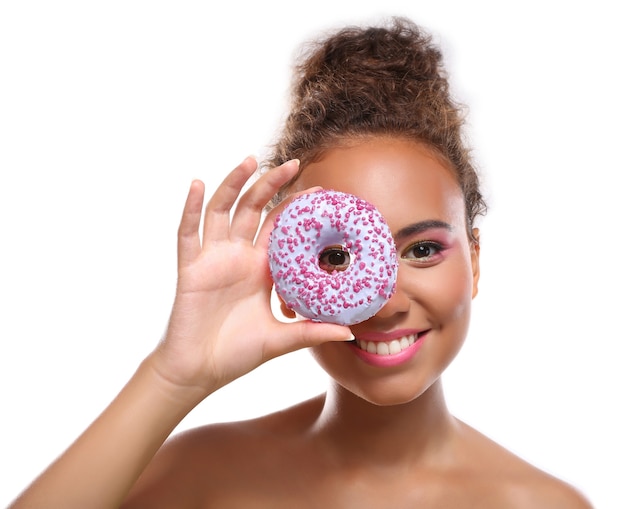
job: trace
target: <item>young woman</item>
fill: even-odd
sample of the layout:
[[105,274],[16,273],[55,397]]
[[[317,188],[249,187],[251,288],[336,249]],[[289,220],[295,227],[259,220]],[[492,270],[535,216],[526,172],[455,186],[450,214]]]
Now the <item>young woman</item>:
[[[426,34],[408,20],[397,19],[384,26],[338,30],[309,48],[297,67],[290,113],[263,174],[245,193],[241,191],[258,167],[250,157],[233,170],[210,198],[203,214],[204,186],[198,180],[192,184],[179,228],[177,293],[167,332],[160,344],[149,354],[120,394],[82,436],[15,501],[13,508],[51,507],[76,508],[322,507],[589,508],[589,504],[575,489],[524,462],[451,415],[446,405],[440,377],[463,345],[469,326],[472,301],[478,290],[480,245],[475,220],[485,209],[476,174],[463,139],[461,110],[450,97],[440,53]],[[399,265],[396,293],[374,317],[350,327],[300,320],[285,323],[272,315],[267,249],[274,216],[292,199],[320,188],[349,192],[370,202],[383,214],[394,236]],[[208,425],[167,439],[180,420],[206,397],[270,359],[307,346],[331,379],[327,393],[288,409],[250,421]],[[383,350],[394,340],[406,345],[392,356]],[[284,302],[280,308],[287,318],[297,318]],[[271,211],[262,222],[262,211],[269,201]]]

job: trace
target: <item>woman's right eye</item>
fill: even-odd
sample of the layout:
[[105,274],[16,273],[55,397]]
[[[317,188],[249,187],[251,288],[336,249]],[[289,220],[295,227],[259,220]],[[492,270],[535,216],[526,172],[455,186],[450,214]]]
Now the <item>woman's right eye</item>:
[[319,257],[319,267],[327,272],[331,273],[335,271],[344,271],[350,266],[350,254],[340,246],[335,246],[324,249]]

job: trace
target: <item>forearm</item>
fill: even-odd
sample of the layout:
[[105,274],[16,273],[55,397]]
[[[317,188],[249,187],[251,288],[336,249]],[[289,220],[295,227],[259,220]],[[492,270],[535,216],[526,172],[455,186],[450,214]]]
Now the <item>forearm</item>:
[[11,508],[49,508],[78,509],[118,508],[157,451],[183,417],[210,393],[249,372],[270,359],[298,349],[314,346],[330,341],[345,341],[350,334],[348,327],[305,321],[286,323],[275,319],[270,304],[271,285],[267,262],[268,239],[273,223],[267,219],[259,230],[263,207],[298,171],[298,160],[290,161],[263,175],[242,195],[242,190],[256,170],[256,161],[249,157],[227,176],[207,203],[203,222],[204,184],[195,180],[190,188],[178,231],[178,276],[176,297],[165,337],[153,353],[145,360],[125,387],[98,419],[17,499]]
[[136,480],[162,444],[187,413],[206,396],[200,391],[177,389],[161,378],[153,368],[150,356],[140,366],[134,375],[110,405],[74,443],[11,505],[11,509],[25,508],[54,507],[89,509],[118,507]]

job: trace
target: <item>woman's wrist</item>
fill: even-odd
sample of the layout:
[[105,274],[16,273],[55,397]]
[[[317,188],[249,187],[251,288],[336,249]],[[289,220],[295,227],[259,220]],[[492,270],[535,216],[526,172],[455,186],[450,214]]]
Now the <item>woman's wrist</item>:
[[218,384],[210,382],[210,377],[203,377],[201,382],[200,377],[194,381],[194,377],[185,378],[181,375],[174,374],[171,368],[172,362],[168,359],[168,355],[161,348],[157,348],[143,360],[137,371],[137,376],[141,373],[148,379],[151,386],[163,400],[164,404],[179,407],[180,411],[190,411],[209,395],[219,388]]

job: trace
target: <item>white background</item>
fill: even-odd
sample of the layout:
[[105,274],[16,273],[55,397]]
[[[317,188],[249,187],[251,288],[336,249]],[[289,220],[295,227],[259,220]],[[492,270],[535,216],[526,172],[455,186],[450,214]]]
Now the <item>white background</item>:
[[[482,222],[482,278],[471,332],[464,349],[444,377],[450,406],[455,414],[530,461],[581,488],[599,508],[626,508],[623,460],[625,454],[623,324],[625,297],[623,158],[626,81],[623,75],[624,31],[617,1],[580,2],[352,1],[280,2],[200,2],[178,1],[23,1],[0,2],[0,395],[0,504],[7,503],[85,428],[117,392],[161,336],[172,300],[175,280],[175,231],[188,185],[193,178],[204,178],[210,190],[247,154],[263,155],[283,112],[290,65],[295,47],[321,30],[348,22],[375,21],[384,15],[405,14],[429,29],[443,46],[457,97],[470,106],[469,131],[492,210]],[[209,398],[182,422],[181,429],[203,423],[243,418],[268,412],[323,391],[326,379],[305,351],[274,361]]]

